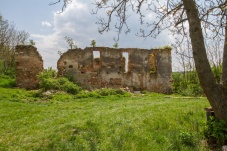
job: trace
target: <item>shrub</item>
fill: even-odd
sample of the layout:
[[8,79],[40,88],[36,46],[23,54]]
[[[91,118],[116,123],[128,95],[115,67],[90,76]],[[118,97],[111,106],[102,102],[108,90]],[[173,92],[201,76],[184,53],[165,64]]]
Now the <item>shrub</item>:
[[179,136],[181,143],[187,146],[194,146],[195,145],[194,140],[194,138],[192,134],[187,132],[181,132],[179,135]]
[[225,120],[219,120],[212,118],[209,120],[208,120],[206,128],[204,131],[205,136],[207,139],[209,145],[220,147],[223,145],[227,145],[227,121]]
[[[197,74],[195,70],[191,70],[191,71],[180,72],[176,72],[172,73],[173,81],[173,92],[178,93],[184,95],[195,96],[199,96],[203,95],[203,91],[200,85],[200,83]],[[212,67],[212,71],[217,82],[218,83],[220,83],[222,67],[221,66],[217,66],[213,65]]]
[[119,95],[121,96],[125,95],[129,94],[129,93],[121,89],[106,88],[101,88],[103,89],[98,89],[93,92],[97,93],[102,96]]
[[114,95],[126,97],[129,96],[131,96],[131,94],[121,89],[104,88],[103,88],[101,89],[97,89],[93,91],[87,92],[89,91],[81,91],[78,95],[77,93],[76,98],[87,98],[91,97],[96,98],[100,98],[102,97]]
[[73,94],[77,94],[81,89],[80,87],[71,82],[66,78],[60,78],[58,79],[60,86],[60,90],[63,90],[69,93]]
[[55,71],[50,68],[46,70],[45,70],[41,73],[38,76],[38,77],[40,80],[39,86],[46,91],[47,90],[60,90],[73,94],[77,94],[81,89],[81,88],[68,80],[67,78],[63,77],[57,78],[57,72]]
[[50,68],[46,69],[38,75],[38,78],[41,80],[52,78],[57,78],[57,71],[52,69],[53,68]]
[[76,82],[75,78],[76,77],[70,74],[68,74],[64,76],[66,78],[71,82],[75,83]]
[[200,85],[198,77],[195,71],[189,71],[184,73],[178,72],[176,72],[172,74],[173,80],[173,92],[176,93],[181,94],[187,96],[199,96],[203,95],[203,91]]
[[16,81],[14,77],[12,77],[5,75],[1,74],[3,75],[0,75],[0,87],[9,88],[16,87]]
[[90,45],[93,47],[96,47],[96,41],[94,40],[92,40]]

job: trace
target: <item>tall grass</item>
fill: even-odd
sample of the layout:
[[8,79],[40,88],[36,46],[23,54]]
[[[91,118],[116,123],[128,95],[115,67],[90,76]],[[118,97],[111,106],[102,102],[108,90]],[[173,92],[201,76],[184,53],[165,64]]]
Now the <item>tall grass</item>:
[[87,151],[94,150],[141,150],[145,151],[182,150],[205,150],[203,134],[203,130],[205,126],[205,114],[203,109],[209,105],[205,98],[195,99],[186,99],[167,97],[161,94],[152,93],[144,95],[135,95],[126,97],[122,97],[118,95],[108,95],[104,97],[97,98],[93,97],[79,98],[75,95],[59,93],[52,95],[51,99],[44,100],[42,97],[34,97],[35,91],[27,91],[19,89],[12,89],[0,88],[0,150],[83,150]]
[[0,87],[11,88],[16,86],[16,84],[15,77],[11,76],[3,75],[5,74],[0,74]]

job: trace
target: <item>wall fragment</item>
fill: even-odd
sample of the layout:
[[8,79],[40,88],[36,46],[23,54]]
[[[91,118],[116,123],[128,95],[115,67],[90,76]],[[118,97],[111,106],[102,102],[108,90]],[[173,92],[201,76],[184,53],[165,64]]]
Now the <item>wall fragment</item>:
[[[146,90],[151,92],[168,93],[172,93],[172,84],[171,51],[170,49],[155,49],[151,50],[131,48],[118,48],[118,49],[103,47],[89,47],[91,48],[79,49],[71,49],[64,53],[63,54],[58,61],[57,65],[58,71],[59,76],[67,76],[72,78],[74,82],[79,84],[84,88],[89,89],[93,89],[106,87],[117,88],[127,87],[133,90]],[[95,53],[99,52],[99,57],[95,57]]]
[[42,58],[38,52],[36,47],[29,45],[20,45],[16,46],[15,56],[16,68],[16,82],[18,87],[28,89],[36,89],[38,86],[39,81],[37,77],[38,74],[43,71],[43,62]]

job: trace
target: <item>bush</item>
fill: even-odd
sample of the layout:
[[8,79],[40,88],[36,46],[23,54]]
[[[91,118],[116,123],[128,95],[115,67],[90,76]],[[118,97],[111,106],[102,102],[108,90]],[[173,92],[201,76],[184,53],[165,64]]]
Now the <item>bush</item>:
[[[199,96],[203,95],[203,91],[200,85],[200,83],[197,74],[195,70],[191,70],[191,71],[180,72],[176,72],[172,73],[173,81],[173,91],[174,93],[178,93],[183,95],[192,96]],[[211,69],[212,69],[213,74],[218,84],[219,83],[220,83],[222,67],[221,66],[217,66],[213,65]]]
[[120,89],[106,88],[101,88],[103,89],[98,89],[93,92],[95,92],[101,95],[102,96],[117,95],[123,95],[127,93],[126,91]]
[[41,80],[52,78],[50,79],[54,78],[57,78],[57,71],[52,69],[53,68],[49,68],[47,69],[46,69],[38,75],[38,78]]
[[172,74],[173,80],[173,92],[176,93],[186,96],[199,96],[203,95],[203,91],[200,85],[198,77],[195,71],[189,71],[184,73],[178,72],[176,72]]
[[122,97],[127,96],[125,97],[130,96],[131,96],[131,94],[121,89],[104,88],[103,88],[99,89],[97,89],[93,91],[87,92],[89,91],[82,91],[78,94],[77,94],[76,98],[88,98],[90,97],[99,98],[107,96],[115,95],[120,96],[124,96]]
[[9,88],[16,87],[16,81],[14,77],[12,77],[5,75],[0,75],[0,87]]
[[220,147],[224,145],[227,145],[227,121],[225,120],[219,120],[212,118],[209,120],[208,120],[206,128],[204,131],[205,136],[207,139],[209,145],[211,146],[215,146]]
[[57,78],[57,72],[54,70],[50,68],[46,70],[45,70],[41,73],[38,76],[38,77],[40,80],[39,87],[45,90],[45,91],[50,90],[59,90],[67,92],[73,94],[77,94],[81,89],[81,88],[68,80],[67,78],[63,77]]
[[187,146],[194,146],[195,145],[194,138],[192,134],[187,132],[181,132],[179,135],[179,136],[181,143]]

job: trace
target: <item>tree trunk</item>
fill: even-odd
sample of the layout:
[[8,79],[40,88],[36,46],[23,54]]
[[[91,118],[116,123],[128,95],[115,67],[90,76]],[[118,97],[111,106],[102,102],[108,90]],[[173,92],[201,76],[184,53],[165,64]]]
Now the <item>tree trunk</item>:
[[[224,47],[223,56],[222,71],[222,80],[221,78],[223,86],[226,87],[227,87],[227,25],[225,28],[225,36]],[[227,16],[226,18],[226,24],[227,22]]]
[[187,16],[189,25],[189,31],[192,45],[193,55],[197,72],[200,82],[205,94],[213,109],[215,114],[215,117],[219,119],[227,119],[227,93],[226,91],[221,85],[217,84],[211,69],[207,56],[206,51],[203,34],[202,32],[201,23],[199,17],[198,9],[197,9],[195,0],[182,0],[183,2],[184,8],[186,11]]

